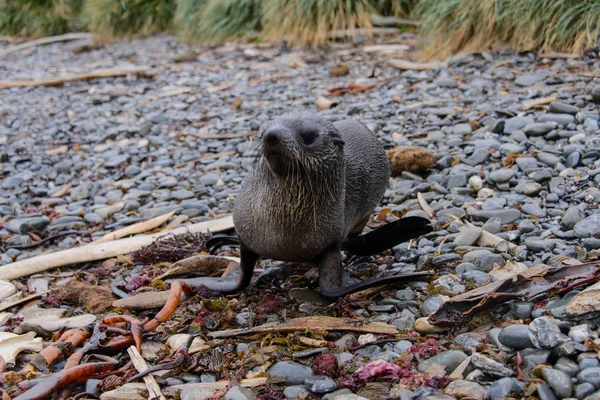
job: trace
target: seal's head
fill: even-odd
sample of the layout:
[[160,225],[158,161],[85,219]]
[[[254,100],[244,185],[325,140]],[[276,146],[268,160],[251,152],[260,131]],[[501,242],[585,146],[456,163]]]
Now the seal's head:
[[262,127],[262,153],[270,170],[276,175],[282,177],[292,174],[298,171],[308,173],[322,171],[328,164],[339,166],[343,161],[343,147],[344,143],[338,131],[330,121],[324,119],[313,113],[305,112],[292,112],[278,117]]

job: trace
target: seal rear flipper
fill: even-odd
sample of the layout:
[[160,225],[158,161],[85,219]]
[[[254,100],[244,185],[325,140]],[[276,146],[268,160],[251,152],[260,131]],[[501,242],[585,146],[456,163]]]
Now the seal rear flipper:
[[229,245],[230,246],[239,246],[240,242],[239,238],[235,236],[222,235],[220,236],[216,236],[210,239],[206,243],[206,247],[209,254],[213,254],[221,247]]
[[340,248],[333,246],[322,253],[321,257],[317,261],[319,269],[319,283],[321,296],[332,299],[338,298],[348,294],[363,290],[368,288],[390,284],[410,282],[433,275],[425,272],[388,276],[362,281],[358,281],[353,279],[347,275],[341,262]]
[[254,272],[254,268],[259,256],[250,250],[238,241],[240,245],[240,256],[241,260],[240,265],[240,271],[238,276],[232,278],[228,276],[215,278],[213,277],[200,277],[181,279],[177,279],[185,282],[191,286],[196,286],[203,285],[212,290],[226,294],[238,292],[248,287],[251,281]]
[[433,229],[429,220],[421,217],[412,216],[410,217],[402,218],[386,224],[368,233],[347,238],[342,246],[343,250],[353,255],[364,256],[378,254],[399,244],[418,237],[432,231]]

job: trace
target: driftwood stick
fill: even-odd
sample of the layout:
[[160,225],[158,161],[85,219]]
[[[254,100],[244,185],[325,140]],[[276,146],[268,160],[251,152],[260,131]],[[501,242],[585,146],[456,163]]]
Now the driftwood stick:
[[[208,389],[219,390],[226,389],[233,383],[230,381],[219,381],[217,382],[191,383],[187,383],[178,385],[174,385],[168,388],[167,390],[173,389],[178,391],[188,389],[200,390],[203,389]],[[268,382],[266,377],[257,377],[259,378],[242,379],[238,384],[243,387],[250,388],[264,385]]]
[[354,320],[347,318],[340,318],[324,316],[313,316],[309,317],[300,317],[281,323],[267,323],[256,327],[225,330],[208,333],[208,336],[214,338],[224,338],[250,334],[277,332],[288,332],[303,331],[308,329],[322,331],[328,331],[332,330],[337,331],[351,331],[368,333],[387,334],[395,334],[399,332],[394,326],[378,322],[367,323],[361,320]]
[[169,231],[165,231],[149,235],[142,235],[113,241],[105,243],[94,243],[53,253],[40,255],[35,257],[6,265],[0,267],[0,276],[6,280],[16,279],[58,267],[79,263],[105,259],[133,252],[152,243],[159,238],[168,234],[175,235],[189,233],[205,232],[209,230],[213,232],[219,232],[233,228],[233,220],[232,216],[185,226]]
[[34,293],[18,299],[9,301],[5,301],[1,303],[0,304],[0,312],[25,302],[41,297],[46,294],[50,293],[50,291],[47,291],[39,293]]
[[115,240],[132,234],[141,233],[149,231],[158,227],[171,218],[175,213],[175,211],[171,211],[171,212],[158,216],[149,220],[133,224],[117,231],[109,233],[94,241],[94,243],[101,243]]
[[70,75],[60,77],[44,78],[29,80],[0,81],[0,89],[8,88],[21,87],[46,86],[54,86],[69,82],[99,78],[114,77],[132,74],[144,77],[151,77],[155,76],[150,71],[149,67],[141,66],[137,66],[135,67],[125,67],[104,69],[100,69],[86,73]]
[[435,213],[434,211],[428,204],[421,192],[417,192],[417,197],[419,204],[423,211],[427,213],[430,219],[434,219],[435,217]]
[[22,50],[40,45],[49,44],[59,42],[69,41],[85,39],[92,39],[92,33],[69,33],[67,34],[61,35],[42,38],[25,42],[17,45],[15,45],[1,51],[0,52],[0,57]]
[[523,110],[528,110],[535,107],[539,107],[540,106],[549,104],[557,100],[557,96],[548,96],[550,97],[546,97],[535,99],[529,100],[522,103],[522,106]]
[[210,134],[192,133],[188,133],[192,136],[203,139],[209,139],[213,140],[239,138],[241,138],[256,135],[260,131],[256,130],[254,131],[244,132],[240,133],[224,134]]
[[[150,374],[143,377],[145,383],[148,390],[148,399],[155,399],[166,400],[165,396],[163,395],[159,386],[157,382],[154,377]],[[141,373],[147,370],[148,368],[147,364],[135,346],[130,346],[127,350],[133,364],[137,371]]]

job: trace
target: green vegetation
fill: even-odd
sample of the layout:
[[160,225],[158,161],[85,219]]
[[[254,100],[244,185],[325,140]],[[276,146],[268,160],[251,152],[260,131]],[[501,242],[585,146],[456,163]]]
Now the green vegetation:
[[552,50],[556,51],[580,53],[586,49],[596,45],[600,35],[600,0],[420,0],[415,11],[422,24],[421,32],[424,36],[426,45],[424,55],[428,58],[443,58],[457,51],[478,51],[487,49],[495,43],[505,44],[521,51],[535,50],[548,51]]
[[442,58],[459,51],[481,51],[496,45],[507,45],[521,51],[527,50],[556,51],[580,53],[597,44],[600,33],[600,0],[0,0],[0,34],[35,37],[54,35],[73,31],[90,30],[105,39],[143,35],[170,30],[184,40],[208,44],[217,44],[228,40],[240,38],[252,31],[261,31],[262,38],[273,41],[286,40],[290,44],[319,46],[326,44],[330,30],[351,30],[371,27],[371,13],[421,20],[420,31],[424,40],[424,58]]
[[178,34],[185,40],[193,41],[201,43],[214,44],[228,40],[238,38],[251,31],[259,30],[261,26],[261,0],[179,0],[175,17],[174,25]]
[[67,32],[80,30],[82,27],[79,17],[82,8],[83,0],[0,0],[0,34],[30,36],[38,37],[62,34]]
[[327,35],[330,30],[362,28],[371,28],[370,16],[374,9],[371,1],[367,0],[263,0],[263,24],[266,37],[271,40],[281,40],[285,38],[293,44],[311,44],[315,46],[326,43],[328,39]]
[[168,30],[171,24],[177,5],[174,1],[168,0],[86,0],[83,15],[84,20],[88,23],[89,30],[106,39],[113,38],[135,36],[142,36]]
[[413,11],[419,0],[376,0],[374,3],[374,7],[379,14],[386,16],[392,16],[400,18],[406,18],[410,17]]

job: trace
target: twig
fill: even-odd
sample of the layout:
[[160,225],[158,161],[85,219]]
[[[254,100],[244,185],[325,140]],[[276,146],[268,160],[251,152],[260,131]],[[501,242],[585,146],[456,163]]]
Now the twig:
[[411,20],[402,18],[398,18],[391,16],[384,17],[379,15],[373,14],[371,17],[371,21],[374,26],[379,27],[398,27],[410,26],[417,27],[420,25],[420,21]]
[[375,27],[370,29],[363,28],[351,29],[347,29],[333,30],[328,32],[327,36],[331,39],[339,39],[348,37],[369,36],[386,35],[399,33],[399,30],[396,28],[379,28]]
[[257,333],[286,332],[303,331],[307,329],[326,331],[332,330],[339,331],[350,331],[385,334],[393,334],[398,333],[397,329],[393,326],[387,324],[376,322],[369,323],[362,320],[354,320],[347,318],[341,318],[322,316],[312,316],[292,319],[283,323],[269,323],[251,328],[233,329],[207,333],[209,336],[215,338],[223,338]]
[[226,139],[239,138],[251,136],[258,134],[260,132],[257,130],[254,131],[246,132],[231,134],[203,134],[189,133],[189,135],[204,139]]
[[65,41],[69,41],[85,39],[92,39],[92,33],[69,33],[67,34],[61,35],[42,38],[30,41],[25,42],[8,48],[0,51],[0,57],[22,50],[40,45],[48,44]]
[[48,254],[44,254],[6,265],[0,267],[0,276],[6,280],[16,279],[58,267],[72,264],[105,259],[133,252],[152,243],[159,238],[165,235],[175,235],[187,233],[205,232],[209,230],[213,232],[219,232],[233,228],[233,218],[231,216],[181,227],[171,231],[165,231],[149,235],[141,235],[129,238],[115,240],[107,243],[93,243],[83,246],[60,251]]
[[[16,300],[5,302],[0,303],[0,312],[20,304],[40,297],[44,295],[49,293],[51,291],[44,291],[46,292],[36,293],[32,294]],[[8,280],[8,279],[3,277],[3,278]]]
[[441,103],[449,102],[455,100],[452,98],[438,98],[440,99],[435,99],[418,102],[413,103],[405,106],[399,111],[405,111],[413,109],[423,107],[421,106],[433,105]]
[[[196,383],[189,383],[171,386],[170,388],[177,390],[193,389],[197,390],[206,389],[212,389],[216,390],[225,389],[231,385],[231,381],[220,381],[216,382]],[[258,378],[242,379],[239,383],[240,386],[250,388],[264,385],[268,382],[266,377],[260,377]]]
[[63,196],[71,189],[72,185],[71,181],[54,192],[49,196],[52,198],[58,198]]
[[48,86],[54,86],[69,82],[102,78],[122,76],[132,74],[143,77],[152,77],[155,75],[150,72],[149,67],[141,66],[134,67],[125,67],[119,68],[99,69],[91,72],[60,77],[45,78],[30,80],[0,81],[0,89],[8,88],[21,87]]
[[528,110],[532,108],[540,106],[549,104],[557,100],[557,96],[550,96],[548,97],[540,98],[526,101],[522,103],[522,106],[523,110]]
[[175,210],[165,214],[161,215],[146,221],[140,222],[129,226],[111,233],[109,233],[94,241],[93,243],[101,243],[115,240],[132,234],[141,233],[149,231],[158,227],[168,220],[174,215],[176,211]]
[[397,69],[404,70],[416,70],[416,71],[437,69],[443,67],[443,63],[437,62],[427,62],[429,63],[414,62],[409,60],[397,59],[393,59],[388,61],[389,65]]
[[[151,399],[155,399],[166,400],[165,396],[162,393],[160,388],[158,384],[153,376],[149,374],[143,377],[145,383],[149,393],[148,398]],[[141,373],[148,369],[148,367],[145,361],[135,346],[130,346],[127,350],[133,364],[137,371]]]
[[419,204],[423,210],[427,213],[431,220],[435,218],[435,213],[431,207],[430,207],[420,191],[419,193],[418,191],[417,196],[417,197]]
[[[214,159],[219,158],[223,156],[229,156],[235,154],[235,152],[233,151],[226,151],[228,152],[224,152],[213,154],[206,154],[196,158],[175,165],[174,168],[180,168],[187,165],[191,163],[195,163],[199,161],[210,159]],[[199,137],[201,137],[196,134],[192,134],[194,136]]]

